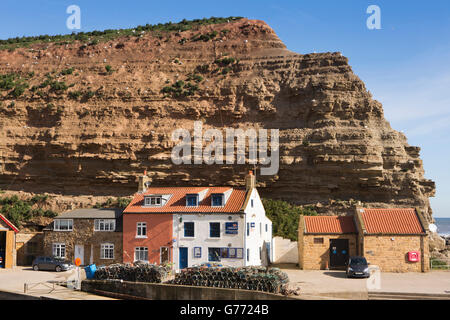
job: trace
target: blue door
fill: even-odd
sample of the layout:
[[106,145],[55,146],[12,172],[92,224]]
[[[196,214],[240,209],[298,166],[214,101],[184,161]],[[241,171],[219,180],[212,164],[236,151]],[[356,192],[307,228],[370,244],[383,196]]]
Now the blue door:
[[188,248],[187,248],[181,247],[183,248],[179,248],[179,268],[182,269],[187,268],[188,266]]

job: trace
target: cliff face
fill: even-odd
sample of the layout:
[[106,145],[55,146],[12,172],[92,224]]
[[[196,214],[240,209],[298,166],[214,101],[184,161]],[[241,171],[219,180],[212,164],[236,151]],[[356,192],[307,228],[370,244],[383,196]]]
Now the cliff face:
[[[418,147],[409,146],[404,135],[392,129],[384,118],[381,104],[373,99],[363,83],[352,71],[347,59],[339,53],[299,54],[288,51],[271,28],[261,21],[244,19],[177,33],[146,34],[95,44],[40,44],[12,51],[0,50],[0,74],[18,73],[29,83],[29,88],[16,98],[6,91],[0,91],[0,189],[45,192],[67,195],[122,196],[137,191],[136,176],[147,170],[153,185],[175,185],[242,184],[244,174],[252,165],[174,165],[170,158],[173,145],[171,134],[176,127],[192,130],[194,121],[203,120],[203,128],[278,128],[280,133],[280,168],[276,176],[258,176],[258,185],[263,196],[279,198],[301,204],[316,204],[329,209],[335,200],[359,200],[375,206],[418,206],[431,218],[431,211],[428,198],[434,195],[435,183],[425,178]],[[217,36],[199,38],[216,30]],[[73,72],[63,72],[71,67]],[[111,72],[104,68],[111,65]]]

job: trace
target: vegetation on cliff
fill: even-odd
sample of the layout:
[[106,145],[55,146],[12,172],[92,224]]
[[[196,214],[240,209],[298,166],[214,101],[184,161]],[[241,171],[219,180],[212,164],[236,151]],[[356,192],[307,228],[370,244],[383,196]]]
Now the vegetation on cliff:
[[[0,50],[5,49],[13,50],[20,47],[27,47],[36,43],[53,43],[61,45],[68,44],[77,41],[89,42],[89,45],[94,45],[100,42],[108,41],[123,36],[135,36],[139,37],[142,33],[149,32],[153,32],[157,33],[164,32],[180,32],[189,30],[206,25],[225,23],[230,21],[234,21],[242,19],[242,17],[235,17],[231,16],[226,18],[222,17],[215,17],[199,19],[189,20],[184,19],[177,23],[168,22],[163,24],[159,23],[154,25],[148,24],[144,26],[140,25],[134,28],[124,29],[109,29],[102,31],[81,32],[64,35],[53,35],[55,36],[46,35],[10,38],[5,40],[0,40]],[[218,34],[213,32],[205,35],[199,34],[194,37],[193,41],[207,41],[215,37]],[[226,35],[226,29],[221,32]]]
[[317,215],[317,212],[310,207],[305,207],[293,205],[285,201],[279,200],[266,199],[262,199],[263,203],[266,213],[267,217],[272,221],[273,232],[273,236],[279,236],[294,241],[298,241],[298,231],[299,215]]
[[47,217],[52,218],[57,216],[57,213],[51,210],[44,210],[43,207],[49,197],[46,195],[35,195],[29,199],[23,200],[19,199],[16,195],[9,197],[4,197],[0,198],[0,212],[10,221],[17,227],[21,227],[23,223],[28,221],[35,217]]

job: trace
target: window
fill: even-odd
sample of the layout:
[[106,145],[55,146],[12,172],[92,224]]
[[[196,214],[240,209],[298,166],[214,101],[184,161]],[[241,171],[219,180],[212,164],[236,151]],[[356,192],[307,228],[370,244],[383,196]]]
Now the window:
[[160,250],[160,262],[161,264],[165,264],[170,262],[170,249],[167,247],[161,247]]
[[146,222],[138,222],[137,225],[137,232],[136,237],[146,238],[147,236],[147,226]]
[[236,258],[236,250],[238,249],[234,248],[229,248],[228,251],[228,258]]
[[146,247],[136,247],[135,250],[135,261],[148,261],[148,248]]
[[222,194],[212,194],[211,199],[211,205],[214,207],[220,207],[224,206],[224,195]]
[[247,248],[247,261],[249,261],[250,257],[250,250],[251,249]]
[[221,252],[220,248],[208,248],[208,261],[220,261],[221,253]]
[[54,243],[53,246],[53,256],[57,258],[65,258],[65,254],[66,248],[65,244],[61,243]]
[[314,244],[323,244],[324,242],[324,238],[314,238],[313,240]]
[[113,219],[95,219],[94,222],[94,231],[114,231],[115,229],[115,220]]
[[106,244],[101,244],[101,249],[100,258],[103,259],[114,259],[114,244],[104,243]]
[[250,234],[250,223],[247,223],[247,230],[246,228],[247,232],[247,236],[251,235]]
[[190,207],[194,207],[198,206],[198,195],[196,194],[192,195],[187,195],[186,198],[186,206]]
[[262,235],[262,225],[261,221],[259,225],[260,235]]
[[145,205],[148,206],[161,206],[162,204],[162,197],[160,196],[148,196],[150,197],[145,197]]
[[55,219],[54,222],[54,231],[73,231],[73,220],[71,219]]
[[194,237],[195,232],[194,227],[194,222],[184,222],[184,237]]
[[220,223],[216,222],[211,222],[210,225],[210,238],[220,238]]
[[254,206],[254,201],[255,200],[251,199],[251,208],[255,207]]
[[221,258],[228,258],[229,256],[229,249],[227,248],[221,248]]
[[268,224],[265,224],[265,232],[268,232]]

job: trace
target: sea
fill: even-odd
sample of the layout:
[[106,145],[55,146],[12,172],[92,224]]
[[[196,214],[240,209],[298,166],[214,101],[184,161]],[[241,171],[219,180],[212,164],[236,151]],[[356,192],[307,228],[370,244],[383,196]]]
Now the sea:
[[439,235],[444,236],[450,236],[450,218],[435,218],[435,223],[437,227],[438,230],[437,231]]

